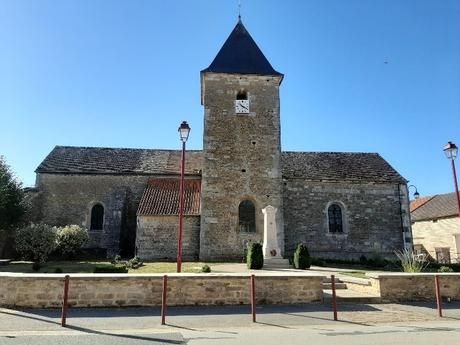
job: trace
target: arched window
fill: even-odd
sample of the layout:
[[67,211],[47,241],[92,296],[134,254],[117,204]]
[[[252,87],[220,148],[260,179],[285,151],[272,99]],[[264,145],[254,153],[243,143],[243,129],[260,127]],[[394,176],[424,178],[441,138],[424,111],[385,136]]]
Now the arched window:
[[255,207],[252,201],[248,200],[243,200],[239,205],[239,230],[243,232],[254,232],[256,231],[255,220]]
[[92,207],[91,212],[91,223],[90,230],[103,230],[104,212],[104,207],[100,204],[96,204]]
[[243,90],[242,90],[238,92],[237,95],[236,99],[239,100],[247,100],[248,98],[247,92]]
[[334,203],[329,206],[328,211],[329,232],[334,233],[343,233],[343,222],[342,211],[341,207],[337,204]]

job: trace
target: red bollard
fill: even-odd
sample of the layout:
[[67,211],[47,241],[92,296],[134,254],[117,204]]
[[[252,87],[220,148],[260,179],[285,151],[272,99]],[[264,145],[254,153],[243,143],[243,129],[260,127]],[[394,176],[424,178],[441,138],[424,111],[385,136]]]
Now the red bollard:
[[337,315],[337,311],[336,294],[335,279],[335,275],[331,275],[332,296],[332,301],[333,313],[334,321],[336,321],[338,320]]
[[68,303],[68,299],[69,279],[69,275],[66,275],[64,279],[64,291],[62,308],[61,319],[61,326],[64,327],[66,326],[67,308]]
[[436,299],[438,315],[440,317],[442,317],[442,303],[440,289],[439,276],[437,275],[435,275],[435,283]]
[[167,290],[167,284],[168,276],[164,274],[163,279],[162,300],[161,315],[161,324],[163,325],[167,324],[165,322],[166,306]]
[[255,276],[253,275],[251,275],[250,280],[250,290],[251,306],[251,310],[253,322],[256,322],[256,311],[255,292]]

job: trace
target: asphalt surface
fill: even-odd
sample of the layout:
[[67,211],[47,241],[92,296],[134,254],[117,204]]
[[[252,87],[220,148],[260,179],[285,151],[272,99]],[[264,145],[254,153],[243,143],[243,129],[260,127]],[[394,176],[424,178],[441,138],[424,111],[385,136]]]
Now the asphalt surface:
[[201,307],[169,307],[165,326],[160,325],[160,308],[88,309],[69,309],[67,328],[60,327],[60,309],[26,309],[22,310],[0,309],[0,345],[37,345],[46,344],[53,345],[108,344],[112,345],[129,344],[272,344],[377,344],[381,345],[392,344],[460,344],[460,302],[444,304],[444,318],[438,319],[434,303],[357,305],[339,305],[339,321],[333,321],[330,306],[322,304],[271,306],[262,306],[257,308],[257,323],[252,322],[249,306]]

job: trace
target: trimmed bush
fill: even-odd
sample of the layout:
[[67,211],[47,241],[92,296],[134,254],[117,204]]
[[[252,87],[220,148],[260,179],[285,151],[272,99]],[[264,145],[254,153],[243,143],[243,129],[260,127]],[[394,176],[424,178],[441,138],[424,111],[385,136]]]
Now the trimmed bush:
[[128,273],[128,270],[126,266],[124,265],[102,264],[100,264],[95,266],[93,272],[96,273]]
[[83,244],[89,240],[89,236],[87,230],[77,225],[69,225],[62,227],[56,227],[56,232],[57,248],[62,255],[69,258],[73,258],[80,250]]
[[201,271],[201,272],[205,273],[209,273],[211,272],[211,268],[210,266],[205,264],[205,265],[202,266]]
[[298,245],[294,253],[294,267],[297,269],[305,269],[310,268],[311,262],[311,258],[309,252],[307,248],[304,244],[298,244]]
[[438,270],[438,272],[442,273],[446,273],[453,272],[453,269],[451,267],[445,266],[441,266]]
[[250,269],[262,269],[264,261],[262,247],[263,246],[259,243],[251,243],[248,249],[247,260],[247,267]]
[[46,261],[51,252],[56,248],[56,230],[47,224],[39,223],[41,224],[31,224],[18,230],[16,233],[16,249],[24,259],[42,263]]

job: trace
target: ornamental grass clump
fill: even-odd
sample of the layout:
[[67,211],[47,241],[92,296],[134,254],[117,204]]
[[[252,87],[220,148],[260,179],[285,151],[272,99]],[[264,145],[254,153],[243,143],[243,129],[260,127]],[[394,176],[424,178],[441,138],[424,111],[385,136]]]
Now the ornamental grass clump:
[[296,269],[305,269],[310,268],[311,262],[311,258],[308,250],[305,244],[298,244],[294,253],[294,258],[293,262]]
[[259,243],[251,243],[248,250],[247,257],[247,267],[250,269],[262,269],[264,262],[262,247],[263,246]]
[[421,272],[427,267],[428,263],[425,258],[420,258],[415,255],[412,251],[406,249],[403,251],[395,251],[395,255],[397,256],[400,261],[401,266],[404,272],[411,273],[416,273]]

